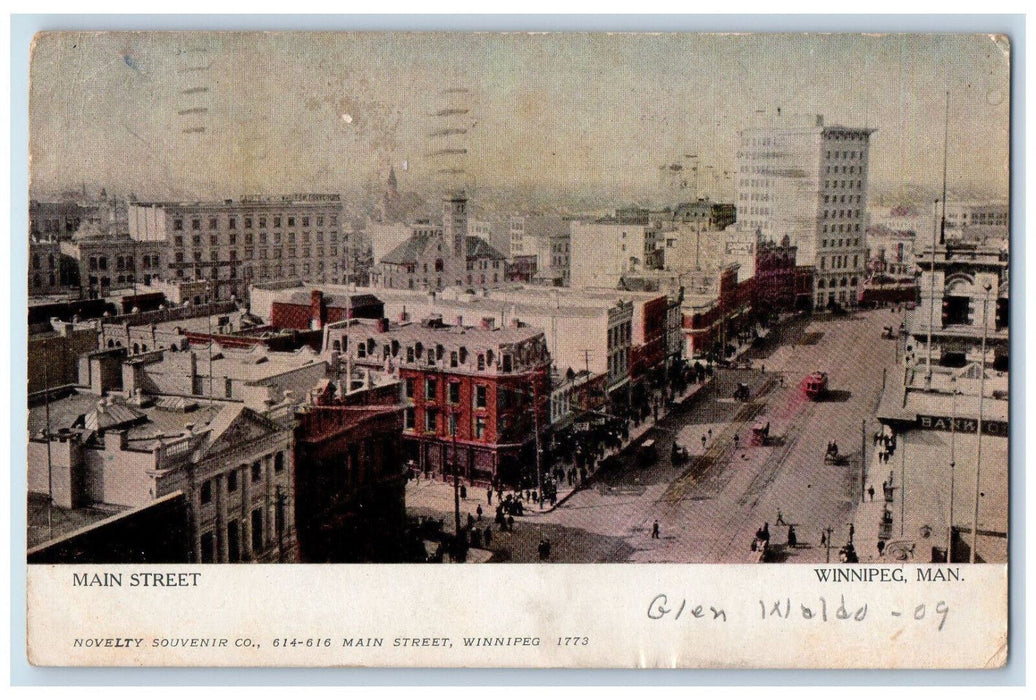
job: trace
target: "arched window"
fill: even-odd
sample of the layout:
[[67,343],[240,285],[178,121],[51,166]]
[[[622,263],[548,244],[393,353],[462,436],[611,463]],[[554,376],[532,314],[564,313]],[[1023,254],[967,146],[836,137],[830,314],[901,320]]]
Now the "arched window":
[[107,342],[107,347],[110,348],[114,348],[115,346],[114,340],[110,339]]

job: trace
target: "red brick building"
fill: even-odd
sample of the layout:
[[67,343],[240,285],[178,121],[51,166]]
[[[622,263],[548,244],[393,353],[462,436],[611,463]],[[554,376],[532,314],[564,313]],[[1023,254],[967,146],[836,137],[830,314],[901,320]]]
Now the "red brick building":
[[270,316],[272,326],[280,329],[321,330],[326,324],[348,319],[357,318],[379,319],[384,315],[384,304],[376,297],[369,294],[347,294],[328,296],[321,291],[314,289],[307,295],[303,292],[296,291],[289,294],[283,299],[276,299],[272,302]]
[[755,277],[738,281],[738,265],[730,265],[721,271],[712,292],[687,295],[684,304],[683,330],[687,345],[686,350],[687,357],[701,357],[711,354],[721,355],[722,346],[731,344],[738,334],[749,328],[754,323],[752,303],[755,290]]
[[489,483],[495,480],[516,485],[527,479],[535,480],[536,434],[541,437],[549,424],[550,358],[542,331],[515,324],[507,328],[494,327],[488,318],[479,328],[444,324],[440,318],[433,317],[419,323],[394,324],[385,319],[372,322],[356,319],[328,325],[325,335],[325,350],[346,358],[348,364],[382,369],[398,376],[403,383],[403,438],[405,455],[417,470],[452,479],[454,463],[468,483]]
[[779,245],[771,241],[760,241],[756,247],[754,293],[752,303],[754,309],[759,313],[776,312],[786,312],[798,309],[810,309],[812,300],[813,278],[813,266],[796,266],[797,246],[791,245],[789,237],[785,236]]
[[663,367],[667,356],[667,314],[670,303],[669,299],[664,293],[656,298],[643,303],[642,316],[641,321],[643,337],[643,343],[632,345],[630,371],[631,381],[637,381],[646,375],[650,369]]
[[298,412],[295,430],[295,516],[301,562],[385,562],[406,560],[403,549],[406,468],[402,456],[401,436],[403,407],[399,398],[399,381],[392,381],[347,392],[344,381],[337,384],[325,380],[311,393],[308,403]]

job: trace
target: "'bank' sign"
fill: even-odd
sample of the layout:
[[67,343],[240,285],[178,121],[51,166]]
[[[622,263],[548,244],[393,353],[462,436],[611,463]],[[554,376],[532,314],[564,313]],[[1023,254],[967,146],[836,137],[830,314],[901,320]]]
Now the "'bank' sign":
[[[950,416],[917,415],[917,428],[925,430],[955,431],[959,433],[977,434],[978,426],[978,420],[971,418],[957,417],[955,425],[951,425],[952,420]],[[1008,425],[1007,421],[983,420],[982,433],[987,435],[1008,437]]]

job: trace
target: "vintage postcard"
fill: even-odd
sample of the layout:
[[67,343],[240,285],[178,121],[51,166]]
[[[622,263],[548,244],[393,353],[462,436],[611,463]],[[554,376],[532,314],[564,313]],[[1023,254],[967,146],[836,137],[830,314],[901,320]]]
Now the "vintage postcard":
[[998,668],[1007,660],[1011,40],[1000,35],[215,32],[53,32],[36,35],[31,56],[26,465],[28,661],[41,666],[232,666],[872,668]]

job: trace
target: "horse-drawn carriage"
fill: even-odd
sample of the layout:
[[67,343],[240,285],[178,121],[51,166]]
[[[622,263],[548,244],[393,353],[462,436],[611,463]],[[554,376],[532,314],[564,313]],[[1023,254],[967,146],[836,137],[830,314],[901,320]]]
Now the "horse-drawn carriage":
[[762,446],[770,444],[772,439],[770,433],[770,425],[769,420],[765,422],[757,422],[752,426],[751,445]]
[[824,458],[825,464],[836,465],[844,465],[849,463],[849,455],[840,453],[836,442],[829,442]]

